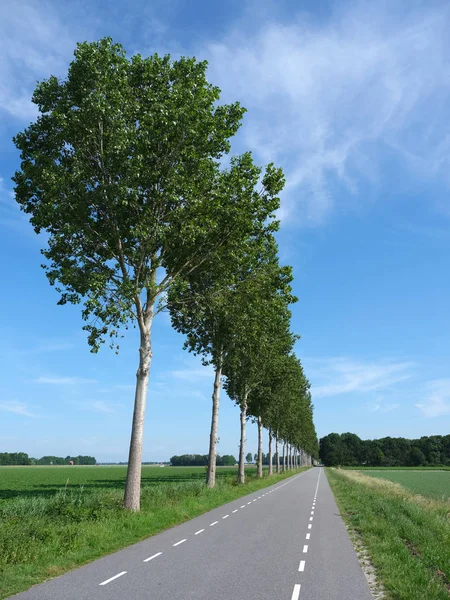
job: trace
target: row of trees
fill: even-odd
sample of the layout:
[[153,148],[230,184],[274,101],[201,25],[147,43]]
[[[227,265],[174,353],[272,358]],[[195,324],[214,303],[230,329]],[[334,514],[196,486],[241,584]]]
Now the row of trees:
[[0,453],[0,465],[68,465],[72,464],[77,465],[96,465],[96,458],[92,456],[85,456],[79,455],[74,457],[68,456],[64,458],[55,456],[45,456],[38,459],[33,457],[29,457],[28,454],[20,452],[18,453]]
[[361,465],[376,466],[450,466],[450,435],[444,436],[425,436],[418,439],[395,438],[387,437],[376,440],[361,440],[356,434],[350,433],[339,434],[331,433],[320,440],[320,459],[327,466],[357,466]]
[[175,329],[185,335],[186,347],[215,369],[207,484],[212,487],[215,483],[220,390],[222,384],[240,410],[239,482],[244,482],[245,429],[248,418],[259,424],[258,473],[262,477],[262,426],[269,429],[269,455],[282,444],[287,463],[294,464],[302,447],[304,456],[318,454],[309,384],[293,348],[297,337],[290,330],[290,305],[296,300],[291,291],[292,269],[279,264],[274,234],[279,226],[275,218],[284,181],[282,170],[271,164],[262,170],[248,153],[223,161],[230,148],[230,139],[240,127],[245,110],[239,103],[219,105],[220,90],[206,81],[207,64],[188,57],[172,62],[169,56],[126,57],[124,49],[107,38],[98,42],[78,44],[65,81],[52,77],[38,85],[33,97],[41,116],[14,140],[21,153],[21,169],[14,175],[16,198],[23,210],[29,214],[36,232],[46,231],[49,246],[44,250],[46,275],[61,295],[59,303],[82,303],[91,351],[96,352],[107,339],[118,352],[117,336],[131,325],[139,330],[139,360],[124,504],[127,509],[139,510],[143,434],[147,392],[153,351],[151,334],[154,317],[168,309]]
[[[208,455],[190,454],[186,454],[178,456],[177,455],[170,457],[170,462],[171,466],[208,466]],[[217,455],[216,460],[217,466],[234,466],[236,463],[236,458],[231,455],[222,455],[224,456]]]

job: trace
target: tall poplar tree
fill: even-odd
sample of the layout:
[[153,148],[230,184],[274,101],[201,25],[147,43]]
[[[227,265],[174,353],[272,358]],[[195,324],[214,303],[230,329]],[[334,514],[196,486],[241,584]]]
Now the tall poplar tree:
[[[153,348],[151,338],[153,319],[164,306],[166,293],[178,278],[186,280],[222,247],[232,254],[241,246],[253,224],[254,197],[241,192],[253,179],[254,168],[247,155],[232,162],[229,169],[221,170],[220,160],[230,149],[229,139],[238,131],[245,110],[238,104],[219,105],[220,90],[208,82],[206,76],[207,63],[188,58],[172,61],[169,56],[127,57],[122,47],[106,38],[98,42],[78,44],[66,78],[51,77],[38,85],[32,98],[39,110],[38,119],[13,139],[21,154],[21,167],[14,176],[16,200],[29,215],[36,233],[46,232],[47,247],[43,251],[47,277],[60,294],[59,304],[83,304],[82,314],[92,352],[96,352],[107,339],[118,350],[116,338],[124,327],[133,326],[139,329],[139,356],[124,506],[129,510],[139,511],[143,434],[147,392]],[[279,176],[269,170],[268,179]]]

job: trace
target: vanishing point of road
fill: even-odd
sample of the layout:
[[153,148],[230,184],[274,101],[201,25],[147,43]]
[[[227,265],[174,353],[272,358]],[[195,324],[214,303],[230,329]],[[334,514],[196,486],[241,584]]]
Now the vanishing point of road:
[[372,596],[322,468],[314,468],[229,503],[189,521],[15,596],[16,600],[371,600]]

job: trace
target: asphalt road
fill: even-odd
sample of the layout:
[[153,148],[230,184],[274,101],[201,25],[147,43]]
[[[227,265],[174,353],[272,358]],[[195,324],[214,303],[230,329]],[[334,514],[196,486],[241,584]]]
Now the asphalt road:
[[322,468],[313,469],[230,503],[174,528],[15,596],[15,600],[276,600],[371,600],[372,597]]

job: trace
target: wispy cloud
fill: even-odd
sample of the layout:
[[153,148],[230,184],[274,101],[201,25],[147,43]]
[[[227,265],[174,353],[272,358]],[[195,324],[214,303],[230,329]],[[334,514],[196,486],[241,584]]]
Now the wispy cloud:
[[335,3],[327,18],[314,23],[303,13],[292,14],[289,24],[272,19],[249,31],[247,24],[242,22],[220,41],[210,43],[206,50],[210,63],[211,80],[219,83],[227,99],[238,98],[249,109],[242,134],[245,145],[251,147],[263,160],[281,162],[287,173],[288,188],[283,199],[283,214],[314,224],[322,222],[335,206],[336,186],[347,191],[342,197],[356,201],[362,181],[379,182],[382,165],[380,158],[386,148],[414,170],[412,177],[448,177],[450,137],[440,123],[448,120],[448,97],[450,90],[450,66],[447,59],[450,48],[450,6],[446,2],[433,4],[376,2],[365,2]]
[[20,5],[20,11],[17,4],[11,0],[5,0],[0,3],[0,49],[2,57],[0,64],[0,110],[7,112],[10,116],[24,121],[33,119],[36,115],[36,108],[31,102],[31,96],[37,80],[45,78],[52,74],[62,74],[70,59],[77,40],[77,33],[74,29],[73,22],[64,22],[55,10],[54,5],[47,1],[24,0]]
[[11,401],[0,401],[0,411],[3,411],[23,416],[28,417],[35,417],[36,415],[31,412],[26,404],[18,401],[13,400]]
[[444,379],[438,379],[428,383],[425,387],[423,394],[423,400],[415,405],[425,417],[430,418],[441,416],[450,416],[450,379]]
[[197,367],[180,369],[171,371],[167,373],[167,377],[172,377],[176,379],[185,381],[194,382],[198,381],[200,379],[206,379],[204,378],[212,379],[214,376],[214,372],[212,366],[202,367]]
[[397,409],[400,405],[396,403],[388,404],[383,405],[383,404],[376,403],[371,405],[370,404],[369,410],[372,412],[380,412],[385,413],[390,412]]
[[96,383],[96,380],[92,379],[88,379],[75,377],[47,377],[41,376],[34,380],[35,383],[53,385],[67,385],[71,386],[74,385],[92,383]]
[[[366,362],[339,357],[320,360],[308,361],[308,369],[312,382],[312,392],[314,397],[318,398],[358,392],[369,392],[389,387],[410,378],[413,363],[404,361],[388,361]],[[390,404],[383,407],[386,411],[395,409],[398,405]],[[380,406],[376,410],[382,410],[382,404],[378,403],[374,406]]]
[[97,400],[90,402],[86,403],[87,408],[99,413],[108,414],[116,414],[119,407],[119,405],[115,404],[110,404],[104,401]]

